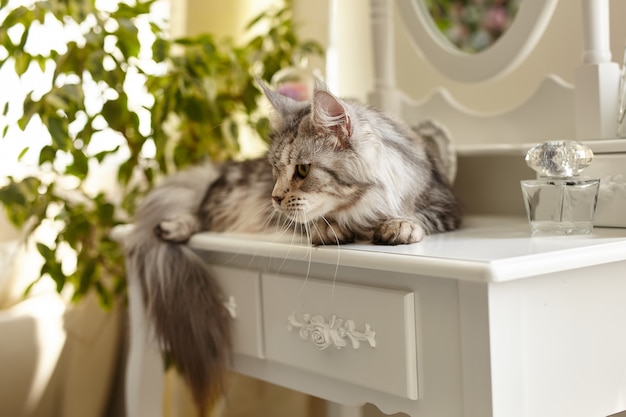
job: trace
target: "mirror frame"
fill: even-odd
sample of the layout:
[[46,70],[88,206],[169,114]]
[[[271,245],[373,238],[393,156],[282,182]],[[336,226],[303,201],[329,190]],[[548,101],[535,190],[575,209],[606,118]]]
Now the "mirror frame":
[[505,75],[516,67],[532,50],[542,35],[552,16],[558,0],[524,0],[521,4],[513,22],[506,32],[490,47],[480,52],[472,54],[459,50],[440,33],[425,4],[420,0],[396,0],[397,5],[405,26],[421,55],[442,74],[456,81],[470,83],[477,83],[496,79]]

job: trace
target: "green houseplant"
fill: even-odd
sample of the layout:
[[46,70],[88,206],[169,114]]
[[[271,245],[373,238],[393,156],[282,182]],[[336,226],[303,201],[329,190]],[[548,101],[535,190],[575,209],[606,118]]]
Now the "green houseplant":
[[[67,1],[61,0],[37,1],[31,6],[12,7],[7,0],[0,0],[0,69],[11,65],[20,78],[30,71],[51,72],[49,87],[44,93],[29,92],[23,101],[7,103],[2,109],[1,116],[7,116],[14,105],[21,107],[22,112],[15,125],[7,124],[0,133],[0,140],[38,121],[46,127],[50,139],[43,147],[33,148],[25,142],[19,158],[36,152],[37,168],[24,176],[7,178],[0,189],[0,199],[11,221],[33,239],[38,228],[46,225],[54,231],[53,241],[37,241],[36,246],[44,261],[40,276],[51,276],[59,292],[68,286],[73,286],[73,300],[78,300],[94,290],[103,306],[110,306],[114,300],[126,292],[122,250],[110,236],[111,228],[131,220],[138,199],[163,175],[207,159],[222,160],[237,157],[240,148],[239,129],[247,125],[262,138],[266,138],[269,125],[267,117],[258,107],[260,92],[254,81],[255,76],[269,81],[275,72],[311,54],[321,55],[321,47],[313,41],[301,41],[296,33],[289,1],[284,7],[268,10],[251,21],[247,30],[263,24],[270,29],[241,43],[205,34],[190,38],[168,39],[163,24],[150,15],[156,0],[119,3],[111,10],[97,9],[95,0]],[[62,45],[42,52],[31,44],[37,30],[51,21],[72,33]],[[115,165],[117,192],[111,194],[86,185],[104,164]],[[148,102],[133,104],[132,86],[139,83]]]

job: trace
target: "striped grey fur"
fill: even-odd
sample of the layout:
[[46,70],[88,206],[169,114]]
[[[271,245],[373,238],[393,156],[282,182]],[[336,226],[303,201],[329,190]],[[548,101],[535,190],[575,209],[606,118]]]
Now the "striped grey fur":
[[[167,179],[149,193],[138,208],[133,232],[126,245],[130,276],[140,280],[146,308],[160,346],[178,368],[188,382],[200,410],[204,410],[211,395],[219,394],[224,388],[224,372],[231,359],[230,319],[223,305],[223,295],[210,270],[196,254],[184,244],[195,233],[203,230],[225,232],[259,232],[290,229],[295,233],[306,233],[312,244],[336,244],[355,241],[369,241],[379,244],[402,244],[418,242],[427,234],[456,229],[461,221],[459,206],[450,190],[448,178],[434,149],[416,132],[379,111],[354,101],[341,100],[319,86],[310,102],[296,102],[262,86],[275,111],[270,148],[265,158],[196,168],[179,173]],[[441,132],[428,127],[426,133],[440,136]]]

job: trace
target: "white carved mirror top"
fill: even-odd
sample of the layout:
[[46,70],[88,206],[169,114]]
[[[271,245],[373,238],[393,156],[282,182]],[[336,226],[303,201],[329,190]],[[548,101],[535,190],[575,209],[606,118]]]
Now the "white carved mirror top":
[[472,54],[461,51],[455,47],[443,37],[432,18],[426,4],[421,0],[408,1],[404,0],[397,3],[402,17],[409,33],[414,39],[415,43],[427,60],[443,74],[454,80],[464,82],[481,82],[493,79],[504,75],[527,56],[542,35],[548,23],[557,4],[557,0],[525,0],[521,2],[516,17],[511,25],[498,41],[488,48],[478,53]]
[[[575,86],[579,78],[576,71],[583,65],[583,52],[589,37],[600,28],[602,37],[609,29],[609,24],[601,18],[590,18],[589,10],[610,18],[610,43],[614,60],[621,61],[626,33],[626,26],[615,16],[626,15],[626,2],[610,1],[610,16],[603,10],[610,0],[523,0],[511,26],[493,46],[476,54],[463,53],[448,43],[437,30],[422,0],[371,0],[375,58],[375,89],[379,105],[392,111],[411,122],[426,118],[436,119],[448,127],[458,145],[519,144],[566,138],[611,138],[610,134],[596,134],[595,121],[587,124],[594,135],[584,133],[577,125],[578,114],[588,113],[587,109],[575,109]],[[589,95],[583,90],[578,101],[586,102]],[[599,112],[600,106],[588,110]],[[586,79],[581,85],[590,86]]]

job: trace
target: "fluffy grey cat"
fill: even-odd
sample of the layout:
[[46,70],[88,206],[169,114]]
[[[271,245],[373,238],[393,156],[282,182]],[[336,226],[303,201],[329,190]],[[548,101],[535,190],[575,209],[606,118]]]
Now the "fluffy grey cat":
[[[378,111],[357,102],[339,99],[318,84],[311,102],[298,102],[263,87],[265,94],[275,109],[270,150],[265,158],[197,168],[174,175],[150,192],[138,208],[134,230],[127,243],[129,277],[140,280],[146,307],[160,345],[188,382],[200,410],[204,409],[207,399],[223,390],[223,373],[231,359],[230,319],[224,306],[222,292],[202,261],[185,243],[195,233],[201,231],[236,232],[262,232],[287,229],[306,234],[313,245],[365,241],[387,245],[417,243],[427,234],[457,229],[461,220],[459,205],[453,196],[441,162],[426,138]],[[442,134],[430,125],[427,131]]]

